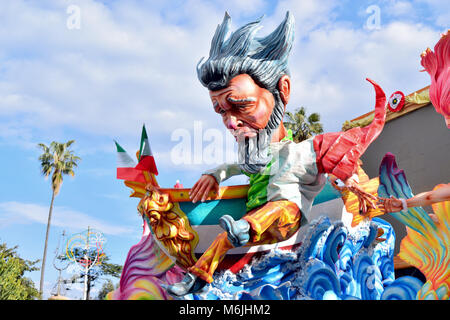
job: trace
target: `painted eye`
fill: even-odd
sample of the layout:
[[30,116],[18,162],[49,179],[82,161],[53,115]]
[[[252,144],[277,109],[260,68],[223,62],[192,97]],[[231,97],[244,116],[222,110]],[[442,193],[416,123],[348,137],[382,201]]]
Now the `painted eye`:
[[393,93],[389,99],[388,107],[390,111],[395,112],[399,112],[403,107],[405,102],[405,98],[404,94],[401,91],[397,91]]
[[218,102],[216,101],[214,102],[213,103],[213,107],[215,111],[216,112],[222,115],[226,112],[225,110],[220,107]]

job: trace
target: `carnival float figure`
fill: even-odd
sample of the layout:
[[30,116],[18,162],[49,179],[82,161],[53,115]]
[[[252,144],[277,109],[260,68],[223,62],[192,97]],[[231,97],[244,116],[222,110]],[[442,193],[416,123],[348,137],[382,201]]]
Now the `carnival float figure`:
[[204,173],[191,190],[192,201],[205,200],[211,190],[217,190],[220,183],[233,175],[246,174],[250,179],[246,215],[236,222],[230,215],[221,216],[219,224],[227,232],[221,233],[185,276],[182,282],[169,286],[168,290],[171,294],[179,296],[198,291],[207,283],[212,283],[214,270],[230,248],[278,242],[292,236],[302,224],[306,223],[314,199],[323,188],[326,180],[325,174],[332,174],[344,182],[347,188],[358,195],[363,212],[369,206],[373,207],[374,196],[362,190],[352,176],[356,172],[358,159],[383,128],[385,117],[385,94],[377,84],[370,80],[376,91],[376,115],[371,125],[363,129],[357,128],[345,132],[321,134],[298,144],[286,138],[286,131],[282,121],[290,95],[291,85],[288,67],[288,58],[294,38],[294,18],[289,12],[278,28],[266,37],[258,38],[254,35],[260,26],[260,20],[248,24],[238,29],[228,37],[231,20],[227,13],[218,27],[212,40],[209,58],[204,62],[200,62],[197,68],[198,76],[202,84],[208,88],[214,110],[221,116],[224,124],[241,145],[241,163],[226,164]]
[[[450,130],[450,29],[441,36],[434,48],[434,52],[428,47],[421,55],[421,64],[426,72],[430,75],[431,80],[431,84],[429,88],[429,94],[430,100],[437,112],[443,115],[447,126]],[[398,199],[393,196],[389,199],[385,198],[379,198],[378,205],[380,205],[384,212],[390,213],[402,211],[406,212],[410,208],[432,205],[436,203],[450,200],[450,183],[440,185],[438,188],[418,194],[408,199],[402,198]],[[436,221],[436,216],[432,214],[433,221]]]
[[[155,177],[158,173],[144,125],[137,164],[116,141],[118,160],[117,178],[125,180],[125,184],[133,190],[131,196],[139,198],[138,211],[142,215],[144,231],[141,242],[131,248],[126,261],[118,289],[108,295],[109,299],[413,299],[421,297],[448,298],[448,229],[449,201],[438,212],[439,226],[428,223],[429,217],[417,208],[402,214],[402,222],[419,230],[430,244],[427,248],[435,258],[424,257],[413,250],[407,259],[421,262],[420,270],[430,276],[431,285],[425,286],[417,278],[405,276],[395,280],[393,258],[395,236],[391,225],[376,217],[396,205],[394,197],[413,197],[405,178],[399,178],[395,161],[386,156],[382,163],[379,177],[369,179],[362,169],[359,158],[382,131],[386,115],[386,98],[384,92],[374,81],[367,79],[375,89],[376,99],[373,122],[369,125],[342,132],[321,134],[296,144],[282,122],[291,91],[288,60],[294,37],[294,19],[288,11],[283,22],[269,35],[260,38],[255,35],[260,26],[260,20],[245,25],[230,34],[231,18],[227,13],[213,36],[208,59],[200,61],[197,67],[198,79],[209,91],[213,108],[238,143],[238,161],[205,171],[191,189],[184,189],[178,182],[173,189],[160,188]],[[249,176],[249,185],[223,187],[219,185],[225,180],[240,173]],[[417,237],[410,241],[409,248],[421,247]],[[426,227],[416,226],[424,218]],[[375,206],[378,198],[381,208]],[[343,222],[345,214],[350,221]]]

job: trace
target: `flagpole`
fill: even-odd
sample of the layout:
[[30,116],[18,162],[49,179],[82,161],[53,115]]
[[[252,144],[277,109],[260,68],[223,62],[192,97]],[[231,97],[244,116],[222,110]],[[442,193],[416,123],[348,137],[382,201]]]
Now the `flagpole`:
[[89,249],[89,237],[90,227],[88,226],[87,238],[86,245],[86,249],[84,258],[85,260],[85,266],[84,285],[84,300],[88,300],[87,294],[88,288],[88,267],[89,269],[88,262],[88,258],[87,253]]

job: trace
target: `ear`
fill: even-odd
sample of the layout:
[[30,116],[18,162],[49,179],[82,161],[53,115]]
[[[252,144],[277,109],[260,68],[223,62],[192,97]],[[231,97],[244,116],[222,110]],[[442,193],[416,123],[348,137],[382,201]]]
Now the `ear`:
[[290,96],[290,92],[291,84],[290,77],[287,75],[283,75],[279,80],[278,84],[278,88],[280,93],[280,96],[284,105],[286,106],[289,101]]

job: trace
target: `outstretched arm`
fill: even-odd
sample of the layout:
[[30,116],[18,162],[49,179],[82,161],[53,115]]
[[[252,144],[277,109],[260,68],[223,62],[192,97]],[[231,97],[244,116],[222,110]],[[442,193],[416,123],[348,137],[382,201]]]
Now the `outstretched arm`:
[[[394,197],[390,198],[379,198],[378,204],[384,212],[398,212],[406,208],[430,205],[437,202],[447,201],[450,200],[450,183],[443,187],[430,191],[425,192],[418,194],[411,198],[404,200],[398,199]],[[404,203],[407,206],[404,208]]]
[[217,194],[219,190],[219,184],[232,176],[242,174],[241,170],[238,164],[224,164],[214,169],[206,171],[190,190],[190,197],[193,203],[197,202],[198,200],[205,201],[207,198],[210,191],[216,191]]
[[374,112],[374,118],[371,124],[363,128],[356,127],[344,132],[331,133],[327,133],[313,137],[313,140],[319,172],[331,174],[343,181],[347,188],[358,196],[360,203],[360,208],[364,214],[368,206],[375,208],[374,200],[375,197],[363,191],[359,186],[357,181],[351,177],[356,173],[359,159],[368,147],[378,136],[384,127],[386,98],[384,93],[380,86],[370,79],[367,79],[374,87],[376,94],[376,100]]
[[319,172],[329,174],[334,180],[339,179],[344,183],[346,189],[352,192],[358,197],[359,203],[359,209],[361,213],[365,214],[369,207],[376,209],[375,205],[376,197],[373,195],[364,191],[359,185],[358,177],[357,173],[359,156],[362,154],[361,149],[365,150],[365,146],[357,145],[362,141],[357,137],[362,135],[360,128],[355,128],[355,132],[349,132],[327,133],[314,137],[313,139],[317,165]]
[[344,181],[345,187],[346,188],[357,196],[359,201],[359,211],[364,214],[368,211],[368,207],[371,207],[372,209],[376,209],[376,204],[377,197],[374,195],[364,191],[359,185],[358,181],[355,180],[353,176]]

